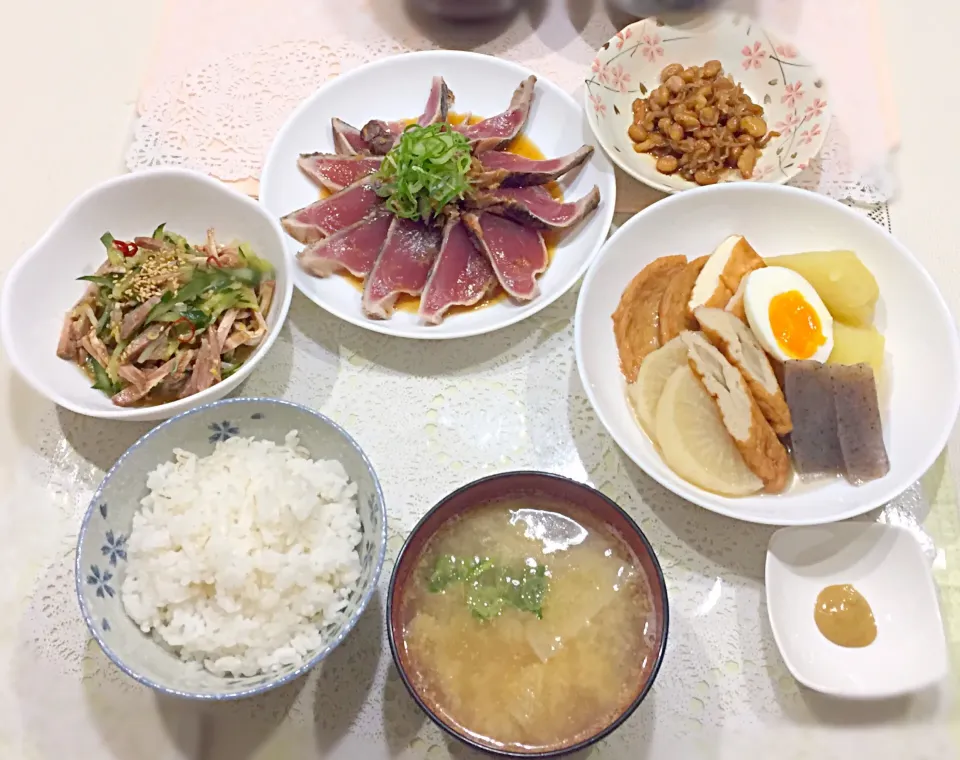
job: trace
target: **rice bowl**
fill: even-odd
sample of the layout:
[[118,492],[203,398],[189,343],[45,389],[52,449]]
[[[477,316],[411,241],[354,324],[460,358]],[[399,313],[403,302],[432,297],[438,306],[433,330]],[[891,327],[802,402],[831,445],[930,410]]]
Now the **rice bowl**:
[[125,610],[144,633],[153,633],[185,662],[199,663],[217,676],[251,676],[302,663],[306,654],[324,643],[317,625],[334,621],[346,605],[346,592],[359,576],[360,521],[356,506],[356,489],[339,461],[313,461],[299,443],[296,431],[288,432],[282,446],[269,441],[235,437],[218,443],[212,454],[204,457],[176,448],[174,461],[159,464],[147,477],[148,493],[134,517],[127,550],[129,559],[121,594]]
[[[280,400],[242,398],[225,400],[193,409],[154,428],[128,449],[107,474],[92,499],[80,528],[75,567],[76,587],[82,615],[92,635],[110,661],[134,680],[168,695],[208,701],[230,700],[259,694],[296,679],[326,658],[352,631],[375,594],[386,548],[386,513],[382,491],[372,464],[354,440],[332,420],[306,407]],[[145,633],[124,608],[124,588],[139,539],[131,536],[142,499],[161,492],[148,487],[148,477],[161,465],[172,466],[175,448],[192,452],[197,461],[210,457],[223,442],[242,445],[233,439],[252,439],[278,449],[284,449],[289,431],[295,430],[308,459],[273,451],[276,456],[309,470],[319,461],[340,461],[344,475],[356,489],[355,495],[336,491],[342,483],[338,471],[331,480],[324,464],[317,473],[327,484],[313,490],[314,498],[323,489],[315,506],[324,534],[347,536],[347,552],[356,551],[356,563],[323,550],[312,557],[333,560],[328,566],[310,569],[309,594],[318,608],[331,603],[331,614],[323,619],[307,610],[296,611],[312,617],[317,644],[304,651],[280,652],[298,633],[293,631],[279,644],[279,620],[270,640],[237,634],[232,650],[221,640],[204,640],[196,627],[185,637],[183,626],[176,630],[182,640],[168,645],[157,632]],[[206,610],[222,604],[222,617],[254,599],[263,599],[255,588],[271,583],[289,565],[285,558],[269,577],[216,594],[212,584],[204,587],[204,596],[214,600]],[[328,518],[342,512],[341,507],[327,508],[326,503],[339,501],[338,492],[355,504],[356,517],[330,532]],[[203,532],[196,527],[210,518],[188,513],[171,522],[178,539]],[[203,572],[206,580],[230,580],[223,569],[217,577],[204,567],[201,554],[187,557],[191,570],[178,569],[176,573]],[[258,658],[268,657],[255,675],[234,675],[233,667],[240,668],[245,654]],[[241,663],[226,661],[228,675],[216,675],[203,661],[215,662],[219,656],[239,656]],[[327,574],[326,583],[341,590],[331,596],[313,581]],[[212,487],[206,491],[206,499],[232,500],[231,490],[216,498]],[[262,486],[274,505],[274,479]],[[243,484],[257,473],[244,463]],[[231,553],[231,567],[239,559],[249,566],[250,560]],[[273,518],[257,519],[260,531]],[[194,611],[181,600],[177,602],[184,611]],[[302,565],[286,579],[305,571]],[[207,559],[216,556],[212,548],[206,552]],[[288,521],[297,520],[286,507]],[[277,477],[292,480],[286,471]],[[180,544],[195,550],[195,543]],[[182,592],[185,600],[193,589]]]

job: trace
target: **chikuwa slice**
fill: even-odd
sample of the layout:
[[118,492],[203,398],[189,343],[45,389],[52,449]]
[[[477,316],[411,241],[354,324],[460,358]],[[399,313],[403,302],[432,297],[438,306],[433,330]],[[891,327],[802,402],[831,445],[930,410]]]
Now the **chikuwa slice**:
[[698,381],[689,366],[681,366],[674,371],[665,384],[656,411],[656,437],[665,461],[676,473],[689,482],[706,490],[728,496],[745,496],[761,490],[764,484],[747,466],[724,425],[714,402]]

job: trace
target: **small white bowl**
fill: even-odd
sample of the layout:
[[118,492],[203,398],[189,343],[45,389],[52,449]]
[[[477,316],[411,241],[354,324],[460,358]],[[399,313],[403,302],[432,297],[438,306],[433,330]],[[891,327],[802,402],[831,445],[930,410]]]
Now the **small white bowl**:
[[[107,419],[138,421],[165,419],[186,410],[222,398],[241,384],[271,347],[288,312],[293,290],[281,229],[277,220],[251,199],[206,176],[186,170],[166,168],[125,175],[104,182],[81,195],[63,213],[41,240],[17,260],[6,278],[0,298],[0,338],[14,368],[38,392],[63,407],[80,414]],[[234,375],[204,391],[184,399],[151,407],[123,408],[114,405],[104,393],[91,388],[89,379],[75,364],[56,357],[56,348],[64,315],[82,295],[87,285],[76,277],[93,274],[106,258],[100,237],[109,230],[117,240],[149,235],[158,224],[166,222],[168,230],[184,235],[191,242],[204,241],[207,229],[214,226],[220,239],[245,241],[276,268],[277,289],[267,322],[269,330],[263,342]]]
[[[948,675],[948,663],[945,640],[934,583],[928,561],[916,539],[905,528],[874,523],[850,522],[813,528],[784,528],[773,534],[767,550],[765,575],[768,613],[774,637],[788,669],[802,685],[833,696],[855,698],[888,698],[930,687]],[[847,648],[831,643],[820,633],[813,618],[817,596],[825,587],[838,584],[852,584],[871,605],[877,627],[876,641],[864,648]]]
[[[599,50],[586,81],[585,104],[588,121],[601,145],[614,162],[633,177],[667,194],[698,187],[680,176],[657,172],[653,156],[636,153],[626,132],[632,123],[632,102],[645,96],[660,84],[660,73],[667,64],[679,63],[685,66],[702,66],[707,60],[720,60],[726,73],[742,84],[747,95],[764,109],[764,118],[770,130],[781,132],[763,150],[751,181],[781,184],[801,172],[820,151],[830,122],[829,99],[826,86],[814,67],[788,42],[778,38],[748,16],[721,12],[701,15],[689,23],[673,27],[651,17],[625,27]],[[721,181],[744,181],[737,172],[731,172]]]
[[[455,112],[491,116],[504,111],[519,83],[535,72],[509,60],[470,52],[441,50],[408,53],[369,63],[326,83],[293,112],[275,139],[262,170],[259,202],[276,218],[318,200],[319,189],[296,165],[300,153],[334,152],[330,121],[335,115],[358,127],[373,119],[401,119],[419,114],[434,76],[442,76],[456,95]],[[601,150],[596,150],[586,165],[560,179],[567,200],[579,199],[597,185],[601,194],[600,207],[562,238],[546,271],[539,278],[540,295],[526,303],[504,299],[485,307],[450,315],[439,325],[427,325],[415,314],[398,310],[389,320],[374,320],[363,314],[360,291],[342,276],[319,278],[307,274],[295,261],[302,244],[285,235],[285,241],[295,285],[306,297],[328,312],[356,326],[390,336],[419,339],[452,339],[479,335],[507,327],[540,312],[567,292],[582,276],[605,240],[614,214],[616,190],[613,168]],[[548,157],[561,157],[595,141],[579,103],[558,86],[542,76],[537,81],[532,108],[523,133]],[[358,93],[376,93],[376,98],[358,97]]]
[[[862,514],[893,499],[921,477],[946,445],[960,406],[960,349],[955,322],[934,282],[913,255],[887,232],[864,215],[824,196],[790,187],[752,183],[731,183],[684,192],[660,201],[634,216],[608,240],[586,277],[580,291],[575,318],[575,350],[581,381],[598,417],[625,453],[644,471],[679,496],[715,512],[751,522],[784,525],[824,524]],[[730,498],[710,493],[683,480],[666,465],[657,448],[636,421],[626,395],[626,385],[620,370],[611,317],[629,281],[656,257],[680,253],[691,259],[711,252],[727,235],[743,234],[762,256],[835,249],[852,249],[876,278],[881,293],[874,322],[886,339],[886,356],[879,386],[884,438],[891,465],[888,475],[857,487],[840,478],[795,485],[781,494]]]

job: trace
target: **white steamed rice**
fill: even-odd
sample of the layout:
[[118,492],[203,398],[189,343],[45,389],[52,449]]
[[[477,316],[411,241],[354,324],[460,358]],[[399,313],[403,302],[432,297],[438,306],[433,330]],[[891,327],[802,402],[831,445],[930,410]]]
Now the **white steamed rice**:
[[249,676],[300,663],[323,643],[318,628],[342,615],[348,592],[360,575],[358,548],[361,526],[356,503],[357,488],[338,461],[313,461],[300,445],[296,431],[289,432],[282,446],[269,441],[237,437],[218,443],[211,455],[203,457],[177,449],[174,461],[161,464],[146,478],[149,491],[133,519],[122,598],[127,613],[144,632],[152,632],[186,662],[198,662],[215,675]]

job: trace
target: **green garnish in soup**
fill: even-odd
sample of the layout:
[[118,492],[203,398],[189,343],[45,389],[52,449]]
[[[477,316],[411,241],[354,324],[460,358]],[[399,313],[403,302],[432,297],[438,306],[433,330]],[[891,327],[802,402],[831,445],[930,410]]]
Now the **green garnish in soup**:
[[521,567],[507,567],[497,564],[489,558],[474,557],[468,560],[453,555],[446,554],[439,556],[427,584],[432,593],[442,592],[452,584],[463,583],[466,587],[466,601],[473,615],[480,620],[488,620],[498,616],[509,606],[521,611],[533,613],[539,618],[543,617],[542,605],[548,586],[547,569],[545,565],[532,561]]
[[471,151],[469,141],[447,123],[440,123],[422,128],[415,124],[408,126],[383,160],[381,167],[375,176],[378,194],[385,199],[385,207],[397,217],[414,220],[427,220],[438,215],[449,203],[463,198],[470,186],[468,176],[471,165]]
[[587,737],[611,721],[635,699],[644,682],[657,624],[650,588],[637,557],[619,535],[575,505],[531,495],[470,508],[440,527],[425,545],[403,599],[403,646],[410,661],[409,673],[417,693],[446,723],[494,748],[519,753],[563,749]]

